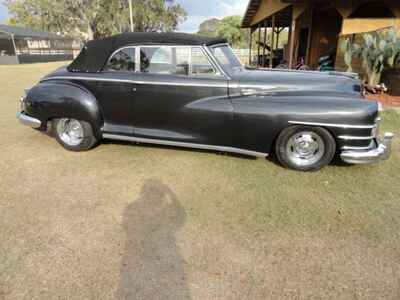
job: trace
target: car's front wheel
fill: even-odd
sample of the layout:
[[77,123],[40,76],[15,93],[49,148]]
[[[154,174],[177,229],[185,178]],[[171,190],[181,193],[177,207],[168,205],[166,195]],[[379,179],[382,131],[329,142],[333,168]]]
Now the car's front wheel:
[[88,123],[84,121],[74,119],[64,118],[54,119],[52,122],[52,131],[54,136],[59,143],[66,149],[72,151],[85,151],[90,149],[97,143],[97,139],[94,134],[92,126]]
[[330,163],[334,157],[336,150],[336,144],[335,140],[332,136],[326,129],[318,127],[292,126],[283,130],[276,141],[276,154],[278,159],[282,165],[288,168],[301,171],[315,171],[319,170]]

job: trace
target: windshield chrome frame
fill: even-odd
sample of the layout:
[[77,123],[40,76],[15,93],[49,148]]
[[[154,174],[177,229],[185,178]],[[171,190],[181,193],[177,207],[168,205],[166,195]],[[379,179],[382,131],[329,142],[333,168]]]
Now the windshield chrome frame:
[[[209,59],[212,63],[219,71],[223,76],[230,80],[231,78],[230,76],[217,60],[211,51],[210,52],[209,46],[203,45],[203,48],[207,55]],[[210,47],[213,48],[214,45]],[[217,46],[216,44],[215,46]]]
[[[242,64],[239,58],[235,53],[229,43],[218,43],[220,44],[215,44],[209,47],[212,48],[212,49],[220,47],[228,47],[232,52],[232,53],[236,59],[237,59],[240,64],[240,67],[244,69],[245,66]],[[215,56],[213,54],[209,49],[207,49],[214,60],[218,65],[224,72],[224,74],[230,78],[231,78],[229,72],[225,69],[223,65],[219,63]]]

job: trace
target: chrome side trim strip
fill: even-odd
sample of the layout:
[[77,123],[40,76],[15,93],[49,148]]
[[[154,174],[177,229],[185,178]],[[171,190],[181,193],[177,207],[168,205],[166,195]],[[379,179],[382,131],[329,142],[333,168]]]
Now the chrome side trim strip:
[[257,157],[266,158],[270,154],[253,151],[236,148],[231,147],[208,145],[191,143],[179,142],[163,140],[143,138],[126,136],[111,134],[103,134],[103,138],[117,140],[136,142],[160,145],[180,147],[197,149],[206,150],[220,151],[225,152],[235,153]]
[[343,145],[342,150],[346,151],[347,150],[369,150],[373,148],[373,146],[360,147],[352,146],[344,146]]
[[75,80],[92,81],[111,82],[128,83],[142,85],[154,85],[177,86],[187,86],[208,87],[213,87],[226,88],[229,86],[226,84],[216,84],[190,83],[174,82],[152,81],[140,81],[124,79],[106,78],[91,77],[75,76],[53,76],[55,77],[50,77],[42,79],[41,78],[41,82],[52,80]]
[[348,129],[372,129],[376,127],[376,125],[355,125],[345,124],[325,123],[317,123],[311,122],[293,121],[289,121],[290,124],[305,125],[315,126],[332,127]]
[[369,136],[365,137],[359,136],[340,136],[337,138],[344,140],[371,140],[375,138],[374,136]]

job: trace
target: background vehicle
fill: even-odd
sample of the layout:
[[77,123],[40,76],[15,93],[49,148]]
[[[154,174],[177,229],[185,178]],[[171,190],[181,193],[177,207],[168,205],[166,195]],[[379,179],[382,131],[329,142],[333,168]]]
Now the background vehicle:
[[62,68],[43,78],[23,99],[21,112],[18,116],[22,123],[43,130],[50,128],[57,141],[68,150],[79,151],[88,150],[104,138],[238,153],[262,157],[275,153],[282,164],[293,169],[305,171],[317,170],[330,163],[336,154],[340,154],[343,160],[350,163],[370,163],[389,157],[392,135],[388,133],[381,143],[378,139],[379,112],[377,103],[363,99],[360,81],[348,74],[273,70],[249,70],[244,68],[235,56],[225,40],[184,34],[128,33],[88,43],[73,63],[66,68]]

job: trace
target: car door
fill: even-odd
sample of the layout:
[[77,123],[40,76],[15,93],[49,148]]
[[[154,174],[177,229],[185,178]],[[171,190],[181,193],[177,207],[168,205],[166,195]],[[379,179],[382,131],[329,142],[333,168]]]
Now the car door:
[[232,142],[233,120],[233,108],[228,95],[228,82],[226,77],[218,72],[216,68],[209,60],[206,54],[201,47],[159,46],[140,47],[141,63],[141,72],[134,74],[136,84],[133,111],[134,135],[143,138],[222,146],[231,146]]
[[135,85],[133,81],[133,75],[137,69],[136,61],[137,57],[135,45],[116,50],[110,57],[102,72],[97,75],[98,81],[88,81],[87,84],[92,86],[91,90],[95,91],[96,97],[100,103],[104,121],[103,133],[108,133],[128,135],[133,135],[133,102]]

